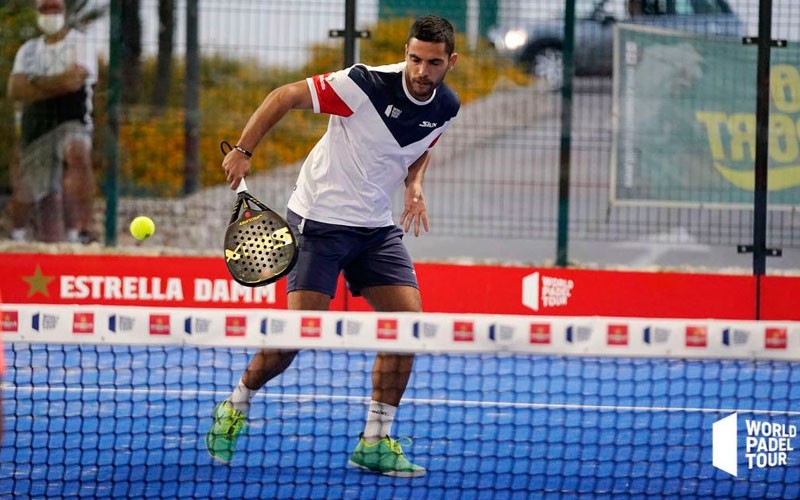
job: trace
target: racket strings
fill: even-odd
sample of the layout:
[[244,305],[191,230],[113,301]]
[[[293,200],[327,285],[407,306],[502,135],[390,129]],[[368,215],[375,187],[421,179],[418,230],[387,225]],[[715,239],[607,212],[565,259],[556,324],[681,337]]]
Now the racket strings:
[[288,228],[281,223],[276,221],[269,217],[264,217],[257,221],[240,227],[231,236],[234,249],[232,262],[242,277],[249,281],[258,281],[262,279],[282,272],[291,261],[294,253],[294,240]]

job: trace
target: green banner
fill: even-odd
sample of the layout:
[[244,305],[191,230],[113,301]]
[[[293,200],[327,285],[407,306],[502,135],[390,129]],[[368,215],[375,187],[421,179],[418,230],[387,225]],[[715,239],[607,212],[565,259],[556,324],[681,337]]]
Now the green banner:
[[[616,119],[611,178],[612,201],[619,203],[637,203],[649,205],[753,205],[756,120],[755,116],[757,49],[755,45],[745,46],[740,39],[700,37],[684,33],[621,25],[617,29],[615,69],[614,111]],[[791,45],[787,48],[773,49],[771,53],[768,198],[770,206],[800,206],[800,48]]]

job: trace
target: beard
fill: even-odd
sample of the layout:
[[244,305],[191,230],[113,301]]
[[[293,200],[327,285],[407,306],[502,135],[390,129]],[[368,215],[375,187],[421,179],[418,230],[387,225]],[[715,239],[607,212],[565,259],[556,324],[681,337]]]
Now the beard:
[[438,83],[426,78],[411,78],[409,88],[414,96],[423,100],[431,96],[433,92],[438,85]]

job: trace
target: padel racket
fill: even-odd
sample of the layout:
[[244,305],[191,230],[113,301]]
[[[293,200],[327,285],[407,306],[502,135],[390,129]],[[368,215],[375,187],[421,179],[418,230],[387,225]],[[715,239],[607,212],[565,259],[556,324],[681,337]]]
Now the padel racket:
[[[243,178],[237,190],[237,198],[225,236],[224,249],[226,265],[233,279],[243,285],[253,287],[262,286],[275,282],[290,272],[297,260],[297,239],[289,225],[282,217],[249,193]],[[233,149],[228,142],[222,141],[221,146],[224,155]]]

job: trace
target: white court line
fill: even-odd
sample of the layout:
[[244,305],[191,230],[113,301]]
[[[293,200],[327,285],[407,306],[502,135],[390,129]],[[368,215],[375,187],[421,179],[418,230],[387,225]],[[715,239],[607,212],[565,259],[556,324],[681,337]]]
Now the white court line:
[[[547,403],[531,403],[419,398],[404,398],[403,403],[427,404],[432,405],[500,408],[523,409],[550,409],[645,412],[730,413],[734,412],[759,415],[800,416],[800,411],[774,410],[762,410],[731,408],[667,407],[659,406],[632,406]],[[88,387],[84,388],[37,386],[17,386],[5,382],[2,386],[4,394],[11,390],[37,392],[63,392],[68,393],[105,392],[139,394],[148,394],[153,393],[178,397],[185,399],[198,396],[212,396],[216,399],[221,399],[229,395],[229,391],[183,390],[130,389]],[[347,401],[367,404],[371,398],[359,396],[299,394],[293,393],[274,393],[268,392],[261,395],[271,400],[296,401]]]

